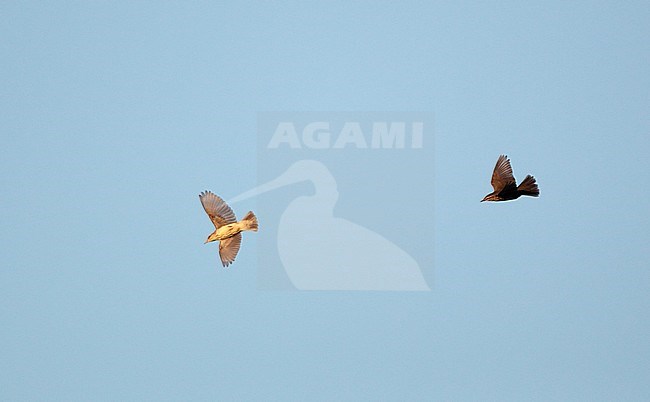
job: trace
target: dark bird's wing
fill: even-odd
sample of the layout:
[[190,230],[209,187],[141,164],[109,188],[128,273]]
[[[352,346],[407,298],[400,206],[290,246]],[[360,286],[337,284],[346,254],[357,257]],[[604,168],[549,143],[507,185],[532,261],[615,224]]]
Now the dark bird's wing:
[[216,228],[232,223],[236,222],[235,216],[231,208],[221,198],[209,191],[205,191],[200,194],[200,200],[206,212]]
[[224,267],[228,266],[234,261],[237,254],[240,248],[241,241],[242,237],[241,232],[235,235],[226,239],[221,240],[219,243],[219,250],[220,258]]
[[498,193],[507,187],[512,186],[516,187],[516,183],[513,174],[509,159],[505,155],[501,155],[498,159],[494,169],[491,181],[494,191]]

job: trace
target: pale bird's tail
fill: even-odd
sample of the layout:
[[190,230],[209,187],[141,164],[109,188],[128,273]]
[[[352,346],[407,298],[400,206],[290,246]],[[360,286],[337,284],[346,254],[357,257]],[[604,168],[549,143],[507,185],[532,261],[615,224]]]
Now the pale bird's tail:
[[243,229],[241,230],[249,230],[257,232],[258,230],[258,222],[257,218],[253,212],[249,211],[240,222],[242,223]]
[[518,191],[522,193],[522,195],[537,197],[539,196],[539,189],[535,179],[533,176],[527,175],[526,177],[517,188]]

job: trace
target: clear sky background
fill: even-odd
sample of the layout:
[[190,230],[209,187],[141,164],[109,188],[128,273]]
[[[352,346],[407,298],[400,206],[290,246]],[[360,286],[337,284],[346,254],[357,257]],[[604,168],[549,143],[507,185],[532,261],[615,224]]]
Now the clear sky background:
[[[139,400],[246,399],[347,400],[479,399],[496,400],[650,400],[649,162],[650,146],[650,4],[646,2],[405,2],[287,2],[283,3],[237,2],[228,7],[211,2],[4,2],[0,6],[0,391],[0,400]],[[219,268],[215,247],[202,245],[211,228],[196,195],[207,188],[227,198],[256,186],[256,112],[261,111],[432,111],[436,117],[436,175],[425,182],[437,214],[424,224],[435,225],[435,239],[422,239],[422,247],[435,247],[433,292],[421,293],[259,291],[256,286],[256,235],[247,236],[233,269]],[[541,198],[498,204],[478,203],[490,190],[491,169],[500,153],[508,153],[518,180],[530,172],[539,180]],[[236,208],[253,208],[254,201]]]

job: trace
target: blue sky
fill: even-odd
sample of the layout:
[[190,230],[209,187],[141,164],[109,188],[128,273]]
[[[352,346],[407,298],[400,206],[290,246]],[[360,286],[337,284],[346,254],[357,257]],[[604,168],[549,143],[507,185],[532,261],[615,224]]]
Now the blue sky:
[[[650,92],[650,5],[646,2],[548,2],[532,5],[515,2],[324,2],[319,4],[242,2],[227,6],[209,2],[4,2],[0,7],[1,60],[0,233],[0,398],[11,400],[273,399],[358,400],[523,400],[647,400],[650,396],[650,281],[648,239]],[[258,258],[255,235],[247,236],[234,267],[226,271],[217,266],[216,247],[202,245],[211,228],[196,196],[205,188],[229,198],[256,185],[257,112],[266,111],[423,111],[435,114],[435,175],[425,182],[435,207],[433,239],[422,239],[422,247],[435,247],[432,293],[259,291],[256,286]],[[488,191],[491,171],[500,153],[510,155],[516,178],[535,174],[542,197],[497,204],[478,203]],[[254,200],[237,208],[255,208]]]

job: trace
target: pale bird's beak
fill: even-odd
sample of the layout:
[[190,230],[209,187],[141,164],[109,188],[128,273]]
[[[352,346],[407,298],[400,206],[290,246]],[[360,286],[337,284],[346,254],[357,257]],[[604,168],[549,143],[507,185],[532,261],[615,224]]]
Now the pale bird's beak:
[[208,242],[207,238],[206,241],[203,243],[205,244],[209,243]]

